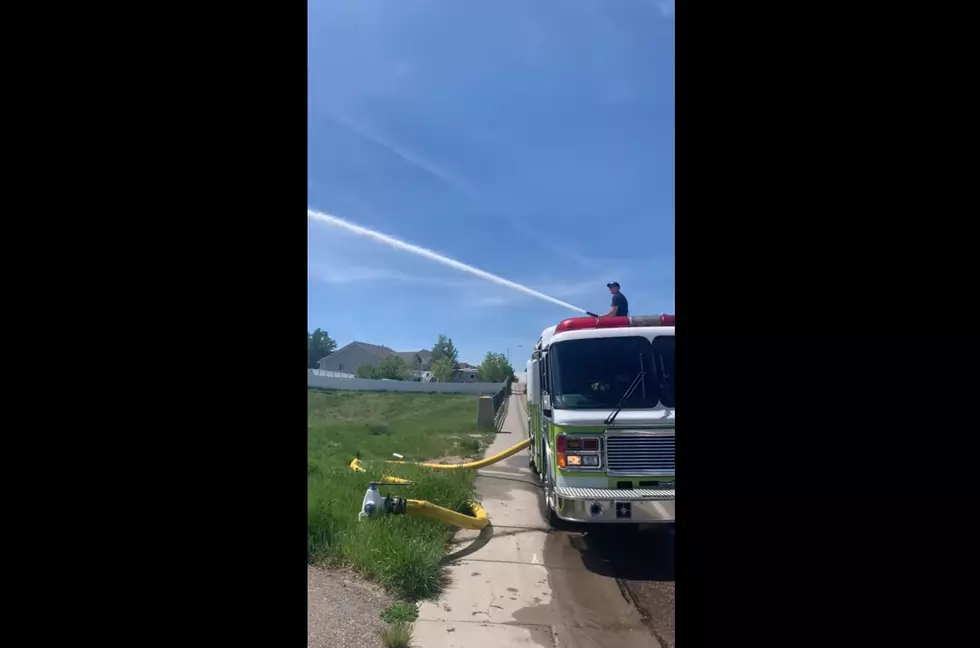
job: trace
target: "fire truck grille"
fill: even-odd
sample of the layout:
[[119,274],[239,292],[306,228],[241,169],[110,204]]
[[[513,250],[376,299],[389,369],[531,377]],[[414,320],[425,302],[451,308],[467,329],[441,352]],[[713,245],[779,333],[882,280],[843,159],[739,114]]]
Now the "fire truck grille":
[[660,475],[673,475],[675,468],[675,438],[673,433],[666,435],[650,435],[646,434],[620,435],[607,434],[605,443],[608,472],[612,474],[635,475],[655,474]]

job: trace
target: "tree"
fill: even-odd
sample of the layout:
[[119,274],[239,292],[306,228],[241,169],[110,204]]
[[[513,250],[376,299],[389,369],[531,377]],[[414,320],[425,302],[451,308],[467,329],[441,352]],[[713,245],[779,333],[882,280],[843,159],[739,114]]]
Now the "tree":
[[480,381],[496,383],[505,382],[513,376],[514,372],[513,368],[509,363],[503,354],[488,352],[478,369],[478,376]]
[[319,360],[331,354],[337,347],[336,343],[326,332],[319,328],[311,333],[308,332],[308,368],[317,368]]
[[371,379],[384,379],[405,381],[411,379],[411,373],[403,359],[398,356],[387,356],[376,366],[365,364],[359,366],[356,374],[358,378]]
[[378,377],[377,368],[368,364],[361,364],[356,371],[356,377],[362,379],[377,379]]
[[432,354],[431,367],[441,358],[448,358],[452,365],[454,372],[458,364],[458,352],[454,346],[452,340],[445,335],[440,334],[437,341],[432,350]]
[[411,373],[405,362],[400,356],[395,355],[391,355],[384,358],[378,365],[377,370],[380,378],[394,380],[407,380],[411,377]]
[[440,382],[451,382],[454,376],[456,370],[455,363],[449,357],[443,356],[431,364],[430,369],[431,376]]

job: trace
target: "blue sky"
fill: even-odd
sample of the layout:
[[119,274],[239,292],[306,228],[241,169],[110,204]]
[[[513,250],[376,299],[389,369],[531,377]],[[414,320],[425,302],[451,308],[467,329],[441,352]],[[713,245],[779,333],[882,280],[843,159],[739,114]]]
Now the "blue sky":
[[[308,0],[308,206],[464,262],[591,311],[606,312],[610,301],[605,282],[619,280],[635,315],[674,311],[674,0],[496,0],[490,3],[449,0]],[[478,364],[487,351],[509,352],[518,370],[542,329],[575,314],[571,311],[318,222],[309,222],[308,325],[325,329],[341,346],[356,339],[402,350],[431,348],[440,332],[452,337],[463,361]]]

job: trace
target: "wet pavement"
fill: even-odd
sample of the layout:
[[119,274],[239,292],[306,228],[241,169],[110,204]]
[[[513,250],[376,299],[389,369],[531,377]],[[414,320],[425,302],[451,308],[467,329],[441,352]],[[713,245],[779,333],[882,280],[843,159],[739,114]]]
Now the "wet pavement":
[[[548,529],[540,512],[537,479],[527,466],[528,454],[524,451],[479,472],[476,488],[493,523],[482,531],[460,531],[453,551],[447,558],[452,583],[437,601],[423,603],[415,630],[415,643],[422,648],[473,646],[475,641],[501,648],[512,646],[543,646],[549,648],[644,648],[673,647],[673,535],[658,530],[640,531],[634,528],[585,526],[568,530]],[[526,417],[521,400],[513,396],[502,430],[486,454],[494,454],[526,438]]]
[[641,531],[634,528],[622,527],[607,528],[593,530],[584,534],[581,541],[585,546],[581,555],[591,569],[602,572],[619,580],[637,607],[647,626],[665,648],[674,648],[674,532],[654,529]]

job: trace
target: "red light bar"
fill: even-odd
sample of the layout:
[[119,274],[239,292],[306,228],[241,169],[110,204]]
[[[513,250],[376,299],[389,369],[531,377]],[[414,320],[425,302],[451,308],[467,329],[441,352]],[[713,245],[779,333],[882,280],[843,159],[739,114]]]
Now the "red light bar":
[[665,315],[628,317],[620,316],[596,318],[592,317],[577,317],[564,320],[557,325],[555,332],[556,334],[569,331],[592,329],[617,328],[635,326],[674,326],[674,315]]
[[561,454],[564,454],[566,451],[566,435],[561,434],[556,437],[556,451]]
[[611,328],[626,327],[630,326],[630,317],[606,317],[600,318],[584,317],[564,319],[556,328],[555,334],[568,331],[603,328]]

